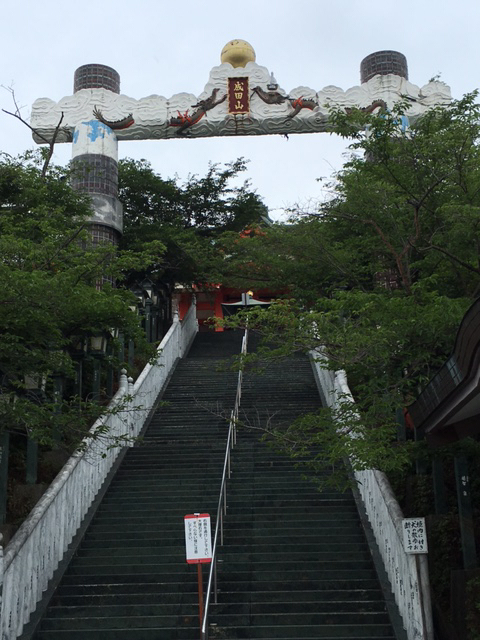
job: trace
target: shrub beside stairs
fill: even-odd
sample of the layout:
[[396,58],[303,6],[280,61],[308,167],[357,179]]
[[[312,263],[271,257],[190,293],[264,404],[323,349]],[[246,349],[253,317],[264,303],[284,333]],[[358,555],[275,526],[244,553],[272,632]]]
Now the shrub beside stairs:
[[[234,332],[198,334],[188,356],[179,363],[162,399],[166,404],[157,410],[145,432],[143,444],[128,450],[33,636],[37,640],[183,640],[199,638],[196,568],[185,563],[183,515],[196,512],[210,512],[214,529],[226,438],[226,424],[221,412],[229,413],[235,398],[236,374],[220,366],[224,359],[240,351],[241,336]],[[308,358],[295,357],[267,368],[263,375],[245,374],[242,407],[247,427],[240,429],[234,454],[225,527],[225,545],[220,551],[218,568],[219,602],[210,609],[210,639],[273,638],[356,640],[367,639],[400,640],[393,630],[352,495],[326,490],[320,493],[291,460],[277,455],[258,439],[266,420],[287,422],[298,414],[318,408],[320,402]]]

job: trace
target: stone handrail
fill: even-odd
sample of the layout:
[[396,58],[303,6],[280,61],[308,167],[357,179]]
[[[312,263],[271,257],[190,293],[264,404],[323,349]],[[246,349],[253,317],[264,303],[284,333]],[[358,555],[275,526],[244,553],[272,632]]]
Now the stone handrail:
[[[130,413],[130,435],[134,438],[138,436],[151,412],[158,396],[177,359],[184,356],[192,340],[198,329],[198,323],[196,317],[196,307],[193,303],[181,323],[178,322],[178,315],[175,314],[174,321],[159,347],[159,356],[154,364],[147,364],[133,385],[132,402],[135,408]],[[166,375],[158,375],[158,368]]]
[[122,376],[119,390],[109,405],[109,409],[118,409],[93,425],[92,432],[102,425],[108,426],[108,436],[104,439],[90,441],[83,451],[74,454],[67,462],[5,549],[2,574],[2,549],[0,544],[0,591],[1,603],[0,636],[2,640],[15,640],[22,632],[73,538],[120,452],[121,446],[108,446],[112,439],[139,435],[154,406],[160,390],[168,378],[177,359],[183,355],[198,329],[194,302],[181,324],[176,313],[172,326],[160,344],[156,363],[147,365],[133,386],[131,399],[126,395],[129,390],[126,375]]
[[[417,556],[406,554],[403,545],[402,522],[403,514],[385,474],[377,470],[354,471],[359,492],[387,573],[396,602],[409,640],[428,640],[432,637],[432,623],[428,579],[421,570],[421,566]],[[326,359],[319,350],[310,353],[314,366],[315,374],[324,405],[334,409],[340,401],[347,399],[353,401],[344,371],[332,372],[326,365]]]

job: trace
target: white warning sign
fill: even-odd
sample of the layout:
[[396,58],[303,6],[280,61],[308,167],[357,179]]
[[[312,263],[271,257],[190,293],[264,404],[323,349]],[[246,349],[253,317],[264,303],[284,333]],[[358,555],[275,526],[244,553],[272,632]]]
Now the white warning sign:
[[206,563],[211,562],[212,557],[211,534],[210,515],[197,513],[184,516],[186,548],[186,561],[191,564]]
[[423,554],[428,553],[427,534],[426,535],[425,518],[407,518],[402,521],[404,544],[404,549],[407,554]]

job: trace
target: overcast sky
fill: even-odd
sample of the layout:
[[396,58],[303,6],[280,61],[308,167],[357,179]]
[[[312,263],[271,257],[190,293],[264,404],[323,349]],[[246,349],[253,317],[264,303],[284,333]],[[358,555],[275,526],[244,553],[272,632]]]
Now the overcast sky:
[[[399,51],[407,57],[410,82],[422,86],[439,73],[457,99],[480,85],[479,0],[382,0],[239,0],[232,2],[216,0],[165,2],[161,0],[102,0],[64,1],[3,0],[0,27],[0,84],[14,89],[26,119],[36,98],[47,97],[57,101],[73,92],[74,69],[86,63],[101,63],[114,67],[121,76],[121,92],[137,99],[154,93],[168,98],[182,91],[199,95],[203,90],[212,67],[219,64],[222,47],[233,38],[246,39],[256,51],[256,62],[274,72],[280,87],[287,92],[301,85],[318,90],[329,84],[347,89],[360,83],[359,63],[366,55],[385,48]],[[247,177],[277,218],[283,208],[321,198],[323,186],[316,178],[327,177],[341,168],[345,143],[327,134],[303,134],[285,138],[278,136],[120,142],[119,157],[147,158],[163,177],[187,177],[189,173],[205,174],[209,162],[224,163],[241,156],[250,160]],[[34,146],[27,127],[0,112],[0,150],[14,155]],[[66,164],[72,154],[69,144],[59,145],[55,160]],[[8,91],[0,89],[0,107],[11,111],[12,103]]]

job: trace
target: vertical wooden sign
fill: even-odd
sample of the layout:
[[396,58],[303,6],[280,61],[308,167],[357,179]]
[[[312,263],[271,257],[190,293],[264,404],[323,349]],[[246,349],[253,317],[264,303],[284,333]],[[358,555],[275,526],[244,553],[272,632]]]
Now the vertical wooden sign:
[[228,112],[233,115],[242,114],[247,114],[250,112],[249,103],[249,77],[239,77],[237,78],[228,78]]

